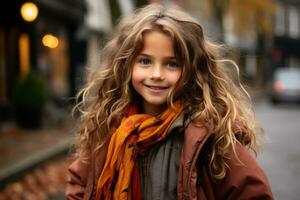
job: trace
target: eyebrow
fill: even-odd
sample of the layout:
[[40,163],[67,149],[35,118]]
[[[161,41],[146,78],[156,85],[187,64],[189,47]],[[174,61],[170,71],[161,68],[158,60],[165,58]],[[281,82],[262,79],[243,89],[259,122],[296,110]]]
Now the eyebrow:
[[[148,54],[142,53],[137,56],[143,56],[152,58],[154,57]],[[168,57],[164,57],[164,59],[175,59],[176,61],[176,57],[174,56],[166,56]]]

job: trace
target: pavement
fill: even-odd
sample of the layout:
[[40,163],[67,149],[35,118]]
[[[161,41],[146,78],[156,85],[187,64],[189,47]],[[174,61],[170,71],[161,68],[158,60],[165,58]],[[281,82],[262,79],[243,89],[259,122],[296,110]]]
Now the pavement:
[[[64,199],[62,196],[65,186],[67,171],[67,167],[71,160],[70,151],[74,137],[74,131],[71,127],[72,123],[69,122],[63,123],[58,126],[34,130],[27,130],[19,128],[12,122],[7,122],[3,123],[0,123],[0,200],[19,199],[37,199],[41,200],[54,199],[52,200]],[[38,191],[32,188],[32,184],[37,186],[34,188],[39,188]],[[15,197],[11,197],[13,193]]]

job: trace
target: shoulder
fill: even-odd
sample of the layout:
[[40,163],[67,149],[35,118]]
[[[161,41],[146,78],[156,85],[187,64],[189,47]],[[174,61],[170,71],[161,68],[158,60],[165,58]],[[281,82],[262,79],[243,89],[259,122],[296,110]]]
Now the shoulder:
[[108,148],[109,139],[103,146],[93,153],[91,152],[89,156],[87,161],[83,161],[79,159],[77,159],[71,163],[71,164],[68,168],[68,178],[67,187],[65,192],[67,199],[80,199],[88,197],[92,195],[93,191],[93,186],[97,181],[104,166],[105,161]]
[[269,182],[264,172],[255,159],[250,153],[244,146],[237,142],[235,148],[238,159],[236,157],[233,152],[231,152],[227,161],[228,167],[227,173],[224,179],[215,185],[216,195],[219,196],[217,199],[250,199],[254,198],[269,199],[273,199],[273,198]]
[[85,162],[79,159],[77,159],[73,161],[68,168],[69,173],[76,176],[76,178],[80,179],[80,183],[81,182],[84,184],[86,184],[86,179],[88,175],[89,167],[90,166],[89,162]]
[[90,167],[89,163],[84,162],[78,159],[76,159],[76,160],[72,162],[70,166],[68,168],[68,178],[67,185],[65,193],[67,199],[79,199],[83,197],[84,191],[87,183],[89,168]]

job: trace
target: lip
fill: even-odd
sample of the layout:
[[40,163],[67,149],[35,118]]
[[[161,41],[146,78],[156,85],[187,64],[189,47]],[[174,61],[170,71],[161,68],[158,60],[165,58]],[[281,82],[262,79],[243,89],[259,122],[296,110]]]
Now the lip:
[[146,85],[144,86],[150,89],[150,90],[154,92],[159,92],[167,89],[170,87],[162,86],[150,85]]

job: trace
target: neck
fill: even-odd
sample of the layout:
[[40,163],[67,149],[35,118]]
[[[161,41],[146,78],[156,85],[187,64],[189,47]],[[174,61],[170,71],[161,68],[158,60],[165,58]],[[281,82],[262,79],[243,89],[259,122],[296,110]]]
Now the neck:
[[168,106],[164,105],[163,106],[161,105],[149,105],[148,103],[144,102],[143,105],[143,110],[142,108],[143,113],[148,114],[153,116],[157,116],[163,112],[166,108]]

